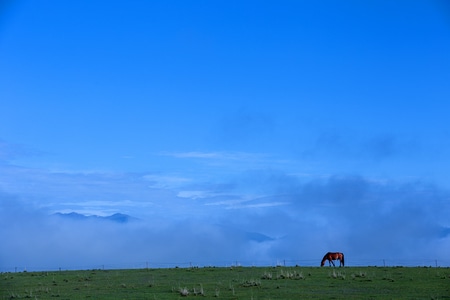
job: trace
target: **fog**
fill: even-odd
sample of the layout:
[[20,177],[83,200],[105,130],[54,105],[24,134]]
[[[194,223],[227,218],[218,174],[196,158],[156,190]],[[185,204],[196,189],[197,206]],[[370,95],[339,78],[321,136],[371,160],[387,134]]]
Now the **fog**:
[[340,251],[345,253],[347,265],[430,265],[450,265],[447,255],[450,248],[448,192],[433,185],[416,182],[400,184],[370,181],[361,177],[335,177],[302,183],[289,175],[262,171],[253,183],[259,186],[261,181],[265,182],[264,189],[269,196],[226,201],[227,197],[223,195],[234,184],[224,185],[215,193],[222,193],[221,197],[207,197],[195,200],[178,199],[189,202],[190,209],[184,214],[164,207],[157,213],[124,223],[94,219],[76,220],[52,215],[48,210],[36,207],[13,195],[3,193],[1,197],[0,216],[0,233],[3,243],[0,252],[0,265],[3,271],[20,270],[108,268],[198,266],[261,265],[289,264],[296,265],[318,265],[323,254],[328,251]]

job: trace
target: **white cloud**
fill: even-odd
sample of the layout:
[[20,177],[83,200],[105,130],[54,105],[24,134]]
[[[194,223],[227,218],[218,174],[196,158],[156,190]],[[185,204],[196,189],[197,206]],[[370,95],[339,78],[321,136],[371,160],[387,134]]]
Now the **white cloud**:
[[180,191],[179,193],[178,191],[177,197],[186,198],[196,199],[201,198],[207,198],[216,196],[217,194],[207,191]]
[[224,154],[219,152],[179,152],[177,153],[164,153],[164,155],[171,156],[179,158],[203,158],[207,159],[214,158],[224,158]]
[[242,196],[238,196],[236,195],[232,197],[230,196],[231,199],[227,199],[218,201],[210,202],[205,203],[206,206],[222,206],[226,209],[235,209],[256,208],[266,208],[271,207],[288,205],[290,202],[277,201],[273,201],[274,197],[252,196],[248,195]]
[[248,204],[243,204],[231,206],[227,207],[227,209],[235,209],[254,208],[266,208],[271,207],[288,205],[290,203],[284,202],[268,202],[264,203],[260,203]]
[[227,152],[223,151],[211,152],[169,152],[161,153],[161,155],[173,157],[178,158],[185,158],[209,160],[222,161],[236,161],[249,163],[266,162],[277,162],[279,163],[288,161],[284,160],[278,160],[274,158],[267,154],[262,153],[244,152]]
[[162,189],[171,188],[177,188],[182,186],[192,181],[190,179],[186,177],[171,175],[167,175],[147,174],[149,175],[144,175],[143,177],[146,181],[150,182],[150,187],[155,188],[164,188]]

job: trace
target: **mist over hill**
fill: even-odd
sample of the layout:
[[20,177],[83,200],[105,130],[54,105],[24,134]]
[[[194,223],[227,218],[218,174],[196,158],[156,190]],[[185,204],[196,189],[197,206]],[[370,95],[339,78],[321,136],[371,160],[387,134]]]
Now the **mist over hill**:
[[120,223],[126,223],[136,221],[140,220],[139,219],[125,214],[120,213],[116,213],[109,216],[87,215],[82,214],[74,212],[68,213],[62,213],[58,212],[53,214],[53,216],[66,219],[82,221],[85,220],[89,220],[108,221]]

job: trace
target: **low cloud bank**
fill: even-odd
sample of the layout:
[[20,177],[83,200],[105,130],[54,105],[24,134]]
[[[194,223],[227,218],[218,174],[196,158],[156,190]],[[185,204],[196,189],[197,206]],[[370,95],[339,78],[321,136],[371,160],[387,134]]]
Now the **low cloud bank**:
[[[270,185],[265,185],[266,196],[246,201],[252,205],[230,206],[224,201],[209,205],[217,199],[207,198],[191,200],[189,214],[173,217],[169,209],[166,214],[152,215],[147,219],[122,223],[92,219],[78,220],[61,218],[31,206],[19,198],[5,194],[0,195],[0,235],[4,244],[0,249],[0,268],[5,272],[17,268],[39,269],[122,268],[151,266],[155,267],[199,265],[271,265],[281,262],[303,265],[317,265],[326,251],[341,251],[345,253],[347,265],[380,265],[385,260],[392,264],[423,265],[434,265],[436,259],[439,265],[450,265],[447,257],[450,246],[450,214],[449,193],[435,186],[418,182],[403,184],[370,181],[360,177],[335,177],[301,184],[288,176],[271,176]],[[283,205],[257,205],[261,203],[279,203]],[[223,195],[226,191],[214,191]]]

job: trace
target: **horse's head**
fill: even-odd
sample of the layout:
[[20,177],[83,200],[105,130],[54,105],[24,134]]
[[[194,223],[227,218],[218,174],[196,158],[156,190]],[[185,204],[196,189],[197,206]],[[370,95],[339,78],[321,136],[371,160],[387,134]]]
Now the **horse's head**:
[[322,261],[320,266],[323,267],[325,263],[326,262]]

